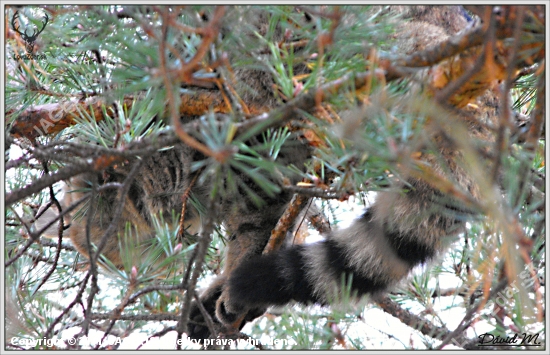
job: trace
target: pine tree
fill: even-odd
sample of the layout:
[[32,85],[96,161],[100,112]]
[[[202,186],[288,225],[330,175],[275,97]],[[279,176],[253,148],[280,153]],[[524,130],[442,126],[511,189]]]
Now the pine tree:
[[[5,237],[4,241],[6,349],[107,349],[148,347],[147,340],[170,339],[150,346],[172,348],[201,348],[189,342],[177,345],[176,338],[183,340],[191,302],[222,268],[224,247],[229,239],[216,207],[221,199],[238,191],[260,206],[263,194],[294,193],[294,198],[273,233],[268,248],[277,249],[297,218],[302,227],[293,231],[295,242],[339,227],[345,209],[361,210],[377,191],[387,190],[406,170],[462,203],[465,209],[477,212],[463,233],[437,262],[426,264],[387,295],[355,302],[349,289],[332,307],[300,306],[273,309],[236,334],[220,334],[218,339],[233,340],[213,348],[292,349],[366,349],[390,347],[396,349],[478,348],[480,332],[505,339],[517,333],[536,334],[544,349],[545,223],[545,12],[543,6],[470,6],[463,10],[470,27],[433,47],[415,48],[406,54],[408,27],[425,10],[376,6],[49,6],[5,8],[7,27],[5,85]],[[79,254],[63,232],[73,223],[88,223],[103,193],[126,193],[133,173],[123,183],[100,185],[91,176],[148,156],[179,144],[188,145],[204,156],[191,167],[200,173],[195,184],[214,179],[206,201],[183,195],[184,203],[202,212],[203,227],[199,234],[185,232],[183,222],[172,228],[166,219],[181,221],[182,210],[154,217],[155,238],[144,255],[136,255],[134,245],[120,245],[125,252],[122,268],[99,256],[90,260]],[[448,133],[446,143],[467,155],[468,171],[483,188],[479,201],[460,189],[458,183],[439,176],[418,157],[435,128]],[[490,153],[467,135],[463,125],[452,123],[455,112],[470,107],[478,115],[498,114]],[[283,146],[296,139],[306,143],[314,150],[304,166],[283,165],[276,159]],[[63,202],[69,193],[62,183],[76,176],[87,176],[91,187],[82,200]],[[382,310],[405,329],[392,333],[370,317],[381,317]],[[315,205],[320,213],[306,218],[300,212]],[[488,90],[492,91],[478,108],[474,101]],[[301,175],[300,184],[290,184],[288,175]],[[439,34],[424,21],[426,36]],[[57,339],[56,344],[31,342],[40,339]],[[85,337],[90,341],[71,342],[72,337]],[[449,314],[462,318],[453,324]],[[136,233],[129,224],[125,234]]]

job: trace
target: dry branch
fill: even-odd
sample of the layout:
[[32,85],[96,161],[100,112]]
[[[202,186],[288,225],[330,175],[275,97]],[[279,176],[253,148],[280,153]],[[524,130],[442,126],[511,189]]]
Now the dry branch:
[[[113,105],[106,102],[105,98],[99,97],[93,97],[88,99],[79,101],[75,100],[53,104],[38,105],[27,109],[17,116],[9,130],[12,135],[19,138],[24,137],[32,140],[38,136],[54,134],[76,123],[76,118],[85,115],[99,121],[104,119],[104,112],[113,116],[115,112]],[[200,116],[212,109],[213,112],[228,113],[229,109],[220,92],[198,89],[181,95],[179,111],[181,116]],[[142,94],[134,96],[126,96],[123,101],[124,107],[131,109],[134,103],[144,98]],[[14,110],[6,111],[6,116],[14,115]]]
[[285,240],[287,232],[291,229],[294,222],[300,213],[306,206],[310,199],[302,195],[295,195],[289,205],[273,230],[268,243],[263,252],[265,254],[275,251],[281,248]]
[[[380,307],[387,313],[395,317],[405,324],[427,336],[441,340],[445,339],[448,343],[452,342],[452,344],[461,347],[466,350],[481,349],[477,345],[478,338],[473,340],[466,338],[463,334],[452,332],[443,326],[438,326],[419,316],[403,308],[396,302],[392,300],[387,296],[380,296],[375,299],[376,304]],[[490,347],[484,347],[484,350],[490,350]]]

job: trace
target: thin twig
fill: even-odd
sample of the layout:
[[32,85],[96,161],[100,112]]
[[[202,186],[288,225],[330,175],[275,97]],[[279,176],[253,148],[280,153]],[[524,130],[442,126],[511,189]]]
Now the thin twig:
[[[63,218],[59,219],[58,235],[58,239],[56,251],[53,262],[50,268],[46,274],[42,277],[40,282],[35,289],[33,293],[34,294],[43,286],[55,271],[60,257],[63,237],[63,232],[65,228]],[[62,214],[62,208],[54,193],[53,186],[49,187],[50,200],[57,208]],[[49,171],[48,166],[46,162],[43,162],[44,173],[48,175]]]
[[200,311],[205,321],[211,335],[215,335],[216,333],[216,328],[210,314],[208,312],[201,301],[196,292],[194,292],[194,298],[196,302],[196,304]]
[[499,127],[495,144],[496,148],[496,152],[491,175],[493,183],[497,181],[503,156],[508,145],[509,129],[512,124],[511,120],[510,103],[510,91],[512,87],[515,71],[515,65],[517,61],[520,38],[524,17],[524,7],[520,6],[518,9],[517,16],[514,28],[514,40],[507,65],[506,76],[501,94],[501,113],[499,116]]
[[157,337],[161,337],[172,331],[176,331],[176,327],[174,326],[169,326],[162,330],[154,333],[148,337],[146,341],[142,342],[136,349],[136,350],[140,350],[142,346],[148,343],[152,338]]
[[[202,269],[205,258],[214,228],[214,223],[217,217],[217,201],[211,198],[208,208],[208,212],[206,215],[205,222],[202,229],[199,242],[195,249],[197,250],[194,262],[194,267],[189,280],[186,286],[187,291],[183,299],[181,312],[177,327],[177,339],[181,339],[178,342],[177,349],[181,350],[181,341],[183,333],[187,332],[187,325],[191,308],[191,301],[195,292],[196,283],[202,271]],[[189,271],[191,268],[191,262],[188,267]]]
[[202,35],[202,39],[201,43],[197,49],[193,58],[184,64],[182,66],[179,71],[179,77],[182,82],[186,82],[190,81],[191,73],[208,52],[209,45],[217,38],[220,28],[222,19],[226,10],[225,6],[216,6],[212,18],[206,26],[197,31]]
[[327,190],[322,188],[316,187],[304,187],[291,185],[283,186],[283,190],[294,193],[304,196],[313,198],[318,197],[316,198],[329,199],[335,199],[341,201],[347,200],[351,195],[349,192],[343,192]]
[[72,302],[53,320],[44,333],[44,338],[50,339],[53,331],[55,327],[65,316],[75,305],[80,304],[88,281],[91,275],[89,271],[84,278],[81,286]]
[[90,196],[87,194],[67,208],[54,219],[44,226],[40,231],[34,232],[30,234],[30,240],[22,247],[18,249],[18,252],[5,263],[5,267],[9,266],[25,253],[30,246],[51,226],[58,220],[73,210],[86,200]]
[[162,36],[160,42],[159,52],[160,62],[160,67],[165,86],[166,93],[169,109],[169,113],[171,120],[171,124],[176,135],[186,144],[190,147],[202,153],[207,156],[217,157],[217,153],[212,151],[206,146],[198,141],[186,132],[183,127],[180,118],[179,112],[176,105],[176,98],[174,94],[173,86],[178,84],[178,82],[174,82],[174,78],[170,76],[170,74],[167,68],[166,53],[165,46],[166,46],[168,27],[168,8],[164,8],[163,14],[164,18],[162,22]]
[[92,282],[90,295],[87,301],[87,306],[85,310],[84,319],[81,334],[88,335],[90,321],[89,315],[92,311],[93,301],[96,293],[98,292],[99,288],[97,284],[97,263],[95,262],[93,244],[92,245],[91,231],[94,216],[98,207],[95,201],[96,201],[98,183],[96,174],[90,174],[92,184],[90,202],[89,201],[90,208],[87,214],[86,219],[85,233],[86,241],[86,246],[89,258],[90,267],[89,271],[92,276]]
[[[469,327],[475,315],[479,310],[480,306],[482,306],[487,301],[483,298],[467,311],[465,315],[455,330],[446,335],[443,339],[441,344],[437,348],[437,350],[441,350],[453,340],[462,339],[462,333],[465,329]],[[487,300],[491,299],[496,296],[498,292],[502,291],[508,284],[508,279],[505,277],[493,288],[487,298]]]
[[127,289],[122,299],[115,309],[111,312],[111,316],[109,324],[102,337],[102,338],[95,347],[94,350],[97,350],[107,337],[109,335],[115,324],[119,319],[123,311],[130,303],[130,299],[133,292],[135,288],[137,283],[135,279],[131,278]]

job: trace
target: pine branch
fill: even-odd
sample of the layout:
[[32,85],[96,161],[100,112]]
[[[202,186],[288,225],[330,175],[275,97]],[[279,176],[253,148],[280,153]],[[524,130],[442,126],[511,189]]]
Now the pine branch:
[[[10,129],[10,134],[18,138],[23,137],[32,140],[40,136],[54,134],[76,123],[75,118],[87,116],[99,121],[104,119],[104,112],[113,116],[115,112],[113,105],[108,103],[105,97],[96,96],[83,100],[74,100],[52,104],[39,105],[28,108],[18,115],[14,109],[5,112],[7,117],[16,115]],[[222,95],[216,91],[199,89],[180,94],[179,116],[201,116],[210,110],[214,112],[229,113],[229,108],[224,101]],[[138,94],[124,97],[122,104],[130,110],[136,101],[144,99],[144,94]]]
[[60,147],[55,146],[51,149],[46,148],[43,152],[39,147],[32,151],[36,158],[50,159],[58,152],[64,151],[60,156],[64,156],[74,151],[74,155],[86,157],[86,160],[73,161],[73,164],[59,170],[53,174],[47,175],[33,182],[22,188],[14,190],[7,194],[5,200],[6,206],[21,200],[26,197],[35,194],[59,181],[67,180],[74,176],[87,172],[97,171],[101,171],[118,162],[141,155],[147,155],[157,151],[158,149],[175,144],[178,140],[172,132],[167,134],[160,134],[156,137],[146,138],[130,143],[122,149],[105,148],[98,146],[76,144],[68,142],[63,143]]
[[[446,327],[435,325],[427,320],[404,309],[396,302],[392,301],[388,296],[380,296],[375,298],[376,304],[382,308],[387,313],[395,317],[408,326],[419,331],[423,334],[436,339],[443,340],[443,342],[438,349],[442,349],[444,345],[452,341],[454,345],[461,347],[466,350],[480,349],[477,345],[479,340],[475,339],[468,339],[460,332],[455,331],[453,332],[449,331]],[[489,350],[490,347],[485,347],[482,349]]]
[[293,225],[297,217],[310,201],[310,199],[301,195],[294,195],[289,205],[272,231],[268,243],[264,249],[263,254],[267,254],[280,249],[284,242],[288,231]]
[[[70,206],[68,207],[54,219],[47,224],[40,230],[36,232],[32,232],[28,241],[23,247],[18,249],[17,253],[11,257],[8,261],[5,262],[5,267],[9,266],[22,256],[34,242],[40,238],[40,237],[48,228],[59,220],[63,218],[63,216],[75,209],[90,196],[86,195],[77,201],[76,201]],[[60,245],[59,242],[55,244],[59,249]]]

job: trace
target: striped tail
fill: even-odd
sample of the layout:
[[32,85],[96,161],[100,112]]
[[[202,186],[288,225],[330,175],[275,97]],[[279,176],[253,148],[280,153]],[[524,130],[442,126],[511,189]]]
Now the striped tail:
[[305,304],[311,303],[326,304],[340,296],[343,282],[351,277],[351,291],[359,296],[383,291],[408,275],[412,268],[431,259],[442,250],[445,237],[458,232],[463,223],[441,203],[434,202],[434,196],[442,195],[423,183],[414,180],[413,189],[406,193],[392,192],[379,193],[374,204],[348,228],[332,232],[325,241],[306,245],[299,245],[270,254],[248,260],[239,265],[230,276],[225,287],[224,301],[218,303],[217,316],[223,323],[230,324],[237,319],[236,315],[252,308],[264,308],[274,305],[283,305],[293,300]]

